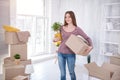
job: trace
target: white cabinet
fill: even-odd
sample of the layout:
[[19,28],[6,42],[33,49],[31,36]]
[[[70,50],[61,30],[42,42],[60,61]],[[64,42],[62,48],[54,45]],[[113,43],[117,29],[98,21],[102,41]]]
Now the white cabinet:
[[103,14],[103,23],[101,35],[101,39],[100,50],[102,52],[99,52],[103,55],[109,56],[116,55],[120,55],[120,3],[107,3],[109,4],[104,4],[103,9],[104,7]]

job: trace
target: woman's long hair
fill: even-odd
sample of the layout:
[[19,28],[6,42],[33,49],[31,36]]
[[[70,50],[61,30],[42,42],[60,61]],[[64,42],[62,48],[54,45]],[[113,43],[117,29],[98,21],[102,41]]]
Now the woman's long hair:
[[73,11],[67,11],[64,16],[64,26],[68,25],[69,24],[65,21],[66,15],[67,14],[69,14],[72,20],[73,24],[73,25],[77,27],[77,25],[75,15]]

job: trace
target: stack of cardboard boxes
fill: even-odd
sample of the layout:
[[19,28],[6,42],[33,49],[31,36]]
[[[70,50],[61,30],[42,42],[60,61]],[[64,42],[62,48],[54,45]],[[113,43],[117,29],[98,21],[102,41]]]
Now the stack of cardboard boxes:
[[[3,69],[3,80],[13,80],[13,78],[19,75],[23,75],[25,76],[29,74],[25,74],[25,69],[26,65],[31,64],[31,59],[28,59],[27,56],[27,45],[28,39],[30,35],[31,34],[27,31],[20,31],[18,32],[5,32],[5,42],[8,44],[9,48],[8,50],[10,57],[6,57],[4,60]],[[16,54],[20,54],[21,58],[20,59],[20,64],[15,64],[14,59],[14,55]]]

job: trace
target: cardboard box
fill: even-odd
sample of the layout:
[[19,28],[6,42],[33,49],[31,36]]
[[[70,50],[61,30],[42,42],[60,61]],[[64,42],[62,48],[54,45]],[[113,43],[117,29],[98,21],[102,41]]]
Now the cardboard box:
[[11,80],[29,80],[28,77],[29,76],[23,76],[19,75],[15,77]]
[[27,60],[27,44],[13,44],[11,45],[10,46],[10,54],[11,60],[14,60],[14,56],[16,53],[21,55],[21,60]]
[[88,55],[90,51],[88,53],[84,53],[86,52],[84,51],[90,47],[82,40],[84,39],[80,39],[82,38],[76,36],[72,34],[68,39],[65,44],[76,54],[84,56],[87,56]]
[[[5,66],[16,65],[14,61],[15,60],[11,60],[10,57],[6,57],[5,59],[4,57],[4,64]],[[20,64],[24,65],[33,63],[31,61],[31,59],[27,59],[29,60],[24,60],[26,61],[22,60],[21,59]]]
[[5,42],[8,44],[17,44],[21,42],[19,40],[16,32],[5,32]]
[[30,33],[27,31],[20,31],[18,32],[5,32],[5,42],[8,44],[16,44],[27,43],[28,41],[29,36],[30,38]]
[[89,74],[90,76],[98,78],[104,80],[110,80],[110,71],[107,70],[101,67],[97,66],[98,65],[94,62],[87,64],[85,64],[86,69],[87,68],[89,72]]
[[112,80],[120,80],[120,69],[119,69],[115,71],[111,79]]
[[112,76],[116,70],[120,70],[120,66],[108,63],[103,63],[103,65],[101,67],[109,71],[110,71],[111,76],[112,78]]
[[10,63],[4,64],[3,65],[3,80],[11,80],[15,77],[19,75],[22,75],[26,76],[28,74],[25,74],[25,68],[27,64],[31,64],[31,60],[27,60],[29,61],[24,61],[20,63],[22,64],[17,65],[13,63],[14,64],[8,64]]
[[12,78],[18,75],[26,75],[24,74],[25,68],[25,66],[23,65],[9,66],[4,66],[3,64],[3,80],[12,80]]
[[110,63],[112,64],[119,65],[120,67],[120,56],[111,56],[110,59]]
[[5,59],[4,57],[4,64],[13,64],[14,60],[11,60],[10,57],[6,57]]

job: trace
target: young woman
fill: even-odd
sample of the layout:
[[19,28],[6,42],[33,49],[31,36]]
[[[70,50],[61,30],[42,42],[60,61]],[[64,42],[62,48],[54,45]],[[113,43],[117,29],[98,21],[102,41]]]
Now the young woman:
[[[65,44],[66,40],[68,39],[71,34],[77,35],[81,35],[82,37],[88,41],[90,48],[85,51],[90,51],[88,50],[92,49],[92,42],[90,38],[85,34],[81,28],[77,26],[76,19],[73,11],[68,11],[65,13],[64,20],[64,24],[61,28],[62,41],[58,49],[58,59],[59,67],[61,75],[61,79],[59,80],[66,80],[66,62],[68,67],[68,68],[71,79],[72,80],[76,80],[76,77],[74,69],[75,67],[76,56],[74,52],[68,48]],[[60,39],[56,38],[55,37],[54,41],[58,41]]]

